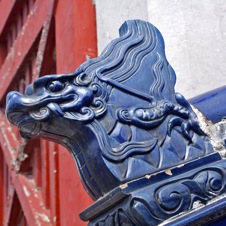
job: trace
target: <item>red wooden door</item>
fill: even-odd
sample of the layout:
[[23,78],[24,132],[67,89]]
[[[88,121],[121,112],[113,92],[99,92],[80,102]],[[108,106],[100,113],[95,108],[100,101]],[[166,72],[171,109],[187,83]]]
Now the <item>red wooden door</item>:
[[96,56],[96,40],[95,7],[90,0],[13,0],[0,0],[0,108],[0,221],[3,225],[22,226],[43,225],[76,226],[87,224],[79,220],[78,214],[92,202],[81,185],[74,161],[66,149],[49,141],[37,140],[28,141],[21,138],[16,128],[8,123],[4,115],[5,102],[6,94],[11,90],[16,90],[23,92],[26,86],[39,76],[52,73],[68,73],[73,71],[85,60]]

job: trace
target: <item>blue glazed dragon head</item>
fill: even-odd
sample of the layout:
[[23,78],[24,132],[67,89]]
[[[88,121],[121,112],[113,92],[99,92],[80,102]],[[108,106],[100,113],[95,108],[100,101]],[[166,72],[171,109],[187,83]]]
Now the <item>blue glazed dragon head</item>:
[[26,138],[40,137],[58,142],[67,147],[76,160],[81,177],[88,192],[95,199],[121,184],[134,179],[199,157],[213,151],[208,139],[201,130],[196,120],[196,116],[189,104],[182,95],[175,93],[174,88],[176,80],[175,72],[167,61],[164,50],[164,42],[162,36],[156,27],[147,22],[136,20],[124,22],[119,31],[120,37],[111,42],[99,57],[86,61],[72,74],[50,75],[39,78],[27,88],[24,94],[16,92],[10,92],[7,97],[6,113],[10,122],[18,126],[22,136]]

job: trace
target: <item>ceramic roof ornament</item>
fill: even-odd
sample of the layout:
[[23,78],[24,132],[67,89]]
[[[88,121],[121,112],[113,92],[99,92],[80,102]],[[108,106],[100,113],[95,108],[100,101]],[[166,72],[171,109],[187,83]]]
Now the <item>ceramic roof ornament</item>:
[[209,138],[200,126],[195,112],[186,99],[180,94],[173,91],[177,76],[165,57],[163,38],[158,29],[151,24],[140,20],[132,20],[124,22],[119,31],[120,37],[112,41],[99,57],[84,62],[73,74],[48,75],[37,79],[34,83],[27,87],[25,93],[10,92],[7,97],[6,113],[9,121],[18,127],[22,136],[28,139],[36,137],[53,140],[63,145],[69,150],[76,161],[81,178],[87,193],[97,202],[81,214],[82,220],[90,220],[90,225],[99,225],[106,224],[111,226],[118,225],[155,225],[184,211],[191,210],[197,201],[204,204],[213,198],[225,192],[226,164],[214,149]]

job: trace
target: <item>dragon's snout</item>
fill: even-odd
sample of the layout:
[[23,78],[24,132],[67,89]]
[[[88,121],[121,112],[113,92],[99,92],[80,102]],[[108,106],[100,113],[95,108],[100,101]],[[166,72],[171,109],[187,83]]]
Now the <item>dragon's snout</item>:
[[[20,132],[21,136],[25,138],[30,138],[34,135],[35,136],[39,134],[40,132],[40,124],[36,122],[38,117],[40,118],[44,115],[44,111],[42,108],[39,112],[31,111],[31,106],[29,106],[29,102],[32,102],[31,97],[22,94],[18,92],[13,91],[8,94],[6,98],[6,110],[5,112],[7,117],[10,122],[18,127]],[[45,112],[45,117],[47,117],[46,114]],[[35,119],[33,118],[36,117]]]
[[13,91],[13,92],[8,93],[6,100],[6,115],[9,121],[14,124],[17,125],[20,119],[25,113],[24,105],[22,104],[21,99],[22,94],[21,94],[18,92]]
[[12,91],[7,94],[7,98],[6,99],[7,103],[13,99],[19,97],[17,96],[21,96],[21,94],[20,93],[15,91]]
[[[32,84],[27,87],[24,94],[17,92],[10,92],[7,96],[6,115],[10,122],[18,126],[18,122],[22,120],[22,117],[29,118],[34,121],[43,122],[49,120],[51,116],[70,118],[77,119],[77,115],[85,115],[84,120],[90,120],[91,117],[92,119],[94,114],[90,106],[94,99],[94,95],[93,90],[87,87],[79,86],[68,81],[61,82],[56,80],[56,76],[52,76],[52,78],[48,77],[48,81],[43,81],[43,77],[39,79]],[[99,106],[97,101],[95,107]]]

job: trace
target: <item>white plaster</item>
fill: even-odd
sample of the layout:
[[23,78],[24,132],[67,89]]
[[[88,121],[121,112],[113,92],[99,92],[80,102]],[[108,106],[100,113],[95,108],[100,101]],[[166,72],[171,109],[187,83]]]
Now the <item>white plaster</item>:
[[101,53],[102,51],[107,45],[111,40],[118,37],[118,30],[119,28],[125,20],[132,19],[137,19],[148,20],[147,8],[147,4],[146,0],[96,0],[96,6],[97,26],[98,48],[98,52]]
[[118,36],[118,29],[123,22],[128,19],[141,19],[149,21],[157,27],[163,35],[166,45],[166,53],[168,60],[175,70],[177,77],[176,91],[180,92],[187,98],[189,98],[218,87],[226,85],[226,52],[224,51],[226,44],[226,1],[220,0],[168,0],[106,0],[96,0],[97,20],[98,48],[100,53],[103,49],[110,41]]
[[164,37],[166,45],[166,54],[169,61],[175,70],[177,75],[177,81],[176,90],[180,92],[188,98],[221,86],[226,84],[226,69],[225,65],[226,59],[226,54],[224,50],[226,46],[226,1],[218,0],[188,0],[190,1],[184,0],[153,0],[148,2],[148,20],[158,27]]

